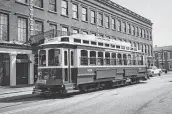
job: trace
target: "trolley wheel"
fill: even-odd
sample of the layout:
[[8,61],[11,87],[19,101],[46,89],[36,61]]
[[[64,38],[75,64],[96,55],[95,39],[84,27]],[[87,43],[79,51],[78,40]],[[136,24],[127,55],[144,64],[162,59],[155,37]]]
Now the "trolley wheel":
[[79,89],[80,92],[83,93],[88,92],[88,89],[84,86],[80,86]]
[[62,90],[61,90],[59,94],[61,98],[62,97],[66,97],[67,95],[67,91],[68,90],[64,89]]

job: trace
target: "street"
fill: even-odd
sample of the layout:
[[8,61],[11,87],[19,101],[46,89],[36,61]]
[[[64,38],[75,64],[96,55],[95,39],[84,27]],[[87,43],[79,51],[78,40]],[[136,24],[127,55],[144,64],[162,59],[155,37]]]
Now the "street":
[[0,113],[5,114],[32,114],[30,113],[37,114],[171,114],[172,110],[172,107],[169,105],[172,105],[172,73],[169,72],[168,74],[164,74],[161,76],[152,77],[150,80],[133,85],[117,88],[106,90],[97,91],[88,93],[80,94],[73,94],[70,96],[66,98],[61,98],[59,97],[48,99],[37,97],[35,97],[24,99],[12,101],[0,101]]

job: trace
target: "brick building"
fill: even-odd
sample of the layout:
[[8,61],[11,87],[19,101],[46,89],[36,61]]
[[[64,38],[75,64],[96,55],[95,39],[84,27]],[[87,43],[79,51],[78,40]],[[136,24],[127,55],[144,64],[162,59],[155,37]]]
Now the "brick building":
[[[101,37],[111,38],[117,40],[126,42],[130,42],[133,47],[147,55],[146,60],[152,57],[152,22],[149,20],[109,0],[0,0],[0,47],[0,57],[2,58],[0,61],[0,85],[9,85],[13,86],[17,84],[34,84],[34,64],[36,69],[37,61],[37,55],[35,50],[27,43],[30,38],[33,41],[38,41],[43,38],[51,37],[49,30],[53,30],[53,36],[57,36],[76,33],[91,34]],[[33,60],[35,55],[35,61]],[[35,71],[36,76],[36,70]]]
[[155,47],[154,49],[155,61],[154,62],[155,66],[159,67],[160,68],[164,68],[168,70],[172,70],[172,46],[165,46],[161,47]]

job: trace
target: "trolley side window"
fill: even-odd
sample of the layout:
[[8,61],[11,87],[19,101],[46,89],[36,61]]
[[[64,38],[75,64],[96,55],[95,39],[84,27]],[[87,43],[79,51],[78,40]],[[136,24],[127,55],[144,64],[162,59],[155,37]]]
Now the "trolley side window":
[[81,50],[81,59],[80,57],[81,61],[81,65],[88,65],[88,52],[85,50]]
[[65,37],[61,38],[61,41],[64,42],[69,42],[69,37]]
[[96,52],[94,51],[90,51],[90,65],[96,65]]
[[137,56],[133,55],[133,65],[136,65],[136,57]]
[[68,65],[68,56],[67,51],[64,51],[64,65]]
[[48,66],[60,66],[60,50],[58,49],[50,49],[48,52]]
[[39,53],[39,66],[46,66],[46,50],[40,50]]
[[127,55],[125,54],[123,54],[123,57],[124,65],[127,65]]
[[116,65],[116,53],[112,53],[111,56],[111,65]]
[[109,52],[105,52],[105,63],[106,65],[110,65],[110,53]]
[[132,65],[131,56],[132,55],[128,55],[128,59],[127,57],[128,61],[127,65],[128,63],[128,65]]
[[97,65],[103,65],[103,52],[98,52],[98,56]]
[[118,57],[118,65],[122,65],[122,56],[119,52]]

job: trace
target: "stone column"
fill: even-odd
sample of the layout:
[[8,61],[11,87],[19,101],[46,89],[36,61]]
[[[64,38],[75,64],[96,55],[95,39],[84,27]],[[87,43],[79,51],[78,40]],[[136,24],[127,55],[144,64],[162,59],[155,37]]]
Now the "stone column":
[[29,54],[28,57],[31,62],[29,65],[28,79],[28,84],[34,84],[34,62],[35,64],[34,58],[34,54]]
[[17,54],[12,54],[11,52],[10,57],[10,86],[16,86],[16,58]]

